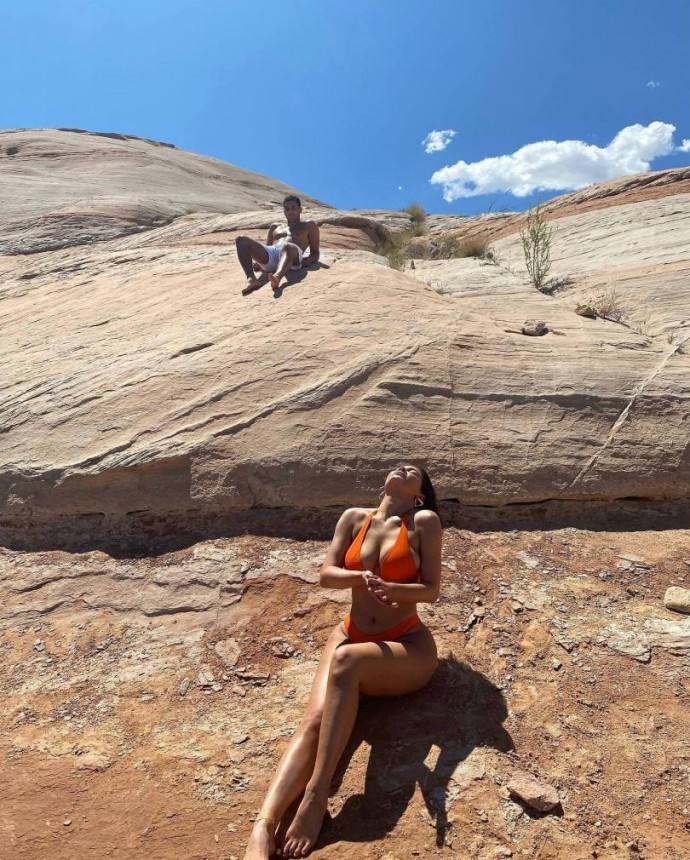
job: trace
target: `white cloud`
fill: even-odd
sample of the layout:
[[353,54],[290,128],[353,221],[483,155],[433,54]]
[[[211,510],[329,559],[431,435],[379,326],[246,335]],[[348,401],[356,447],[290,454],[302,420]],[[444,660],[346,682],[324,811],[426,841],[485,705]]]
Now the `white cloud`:
[[450,129],[446,130],[434,130],[429,133],[421,143],[427,154],[443,151],[448,146],[450,142],[456,135],[456,131]]
[[399,185],[397,188],[398,191],[402,191],[403,190],[403,186]]
[[501,191],[508,191],[519,198],[540,190],[573,190],[621,176],[648,171],[653,159],[678,151],[673,142],[675,126],[655,120],[647,126],[636,124],[622,129],[607,146],[601,147],[576,140],[535,142],[522,147],[512,154],[488,158],[470,163],[459,161],[434,172],[429,182],[442,186],[444,199],[449,202],[459,198],[470,197]]
[[660,87],[660,82],[651,80],[647,82],[646,86],[649,88],[655,88]]
[[678,148],[678,151],[683,152],[690,152],[690,139],[684,139],[681,144]]

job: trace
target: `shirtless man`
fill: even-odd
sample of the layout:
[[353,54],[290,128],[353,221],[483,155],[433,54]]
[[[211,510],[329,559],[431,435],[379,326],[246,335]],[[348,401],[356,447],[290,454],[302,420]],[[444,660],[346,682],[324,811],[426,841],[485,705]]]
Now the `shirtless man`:
[[[278,291],[289,269],[297,270],[310,266],[319,260],[319,230],[315,221],[301,221],[301,200],[293,195],[287,195],[283,202],[286,224],[271,224],[265,245],[247,236],[239,236],[236,240],[238,259],[247,277],[247,282],[241,294],[247,295],[262,286],[262,282],[253,273],[261,271],[270,273],[270,279],[273,290]],[[309,255],[303,256],[308,246],[310,250]]]

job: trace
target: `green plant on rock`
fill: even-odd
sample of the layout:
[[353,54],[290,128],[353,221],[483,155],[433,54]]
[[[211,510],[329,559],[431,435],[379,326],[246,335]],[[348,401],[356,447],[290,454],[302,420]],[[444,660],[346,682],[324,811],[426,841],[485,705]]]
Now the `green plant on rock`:
[[472,257],[490,261],[494,259],[493,251],[486,241],[479,239],[470,239],[460,242],[456,237],[445,235],[434,239],[429,243],[431,250],[430,255],[432,259],[448,259]]
[[624,323],[626,316],[626,312],[619,295],[614,286],[606,291],[594,300],[590,301],[590,305],[599,317],[613,322]]
[[408,258],[408,250],[412,236],[411,231],[403,231],[396,233],[387,233],[380,242],[377,249],[378,254],[387,258],[391,267],[398,270],[402,270]]
[[493,260],[493,252],[487,242],[483,240],[474,238],[466,240],[459,245],[457,256],[462,258],[467,257],[472,257],[480,259]]
[[412,223],[412,236],[422,236],[426,231],[426,222],[427,214],[422,205],[417,202],[413,202],[402,210],[409,215]]
[[459,251],[459,244],[457,240],[454,236],[439,236],[430,243],[431,255],[433,259],[452,259],[460,256]]
[[520,233],[527,272],[533,285],[538,289],[542,290],[547,287],[549,273],[551,266],[552,228],[544,219],[542,212],[541,203],[528,211],[526,228]]

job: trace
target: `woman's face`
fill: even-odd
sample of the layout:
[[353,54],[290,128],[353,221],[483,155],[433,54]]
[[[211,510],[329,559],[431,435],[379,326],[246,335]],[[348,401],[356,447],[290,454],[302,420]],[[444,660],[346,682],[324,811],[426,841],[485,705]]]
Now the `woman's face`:
[[385,489],[395,489],[398,493],[402,492],[413,497],[421,495],[422,475],[418,467],[408,464],[403,464],[398,466],[387,475],[385,483]]

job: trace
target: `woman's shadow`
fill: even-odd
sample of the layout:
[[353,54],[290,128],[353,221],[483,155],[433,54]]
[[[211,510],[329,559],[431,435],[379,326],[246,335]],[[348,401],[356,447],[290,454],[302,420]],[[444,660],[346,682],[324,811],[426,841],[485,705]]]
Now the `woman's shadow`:
[[[362,700],[355,729],[335,775],[332,791],[336,791],[340,786],[351,758],[363,742],[371,746],[363,793],[349,797],[338,814],[325,823],[319,841],[320,846],[339,841],[366,842],[382,838],[392,831],[404,813],[418,784],[430,816],[435,822],[437,847],[444,844],[448,827],[447,806],[450,794],[458,792],[450,782],[462,782],[482,775],[476,763],[463,764],[476,747],[489,746],[505,753],[513,749],[512,739],[502,725],[509,713],[502,692],[484,676],[454,658],[442,659],[430,684],[415,694],[398,698],[366,698]],[[435,745],[439,751],[432,770],[425,763]]]

